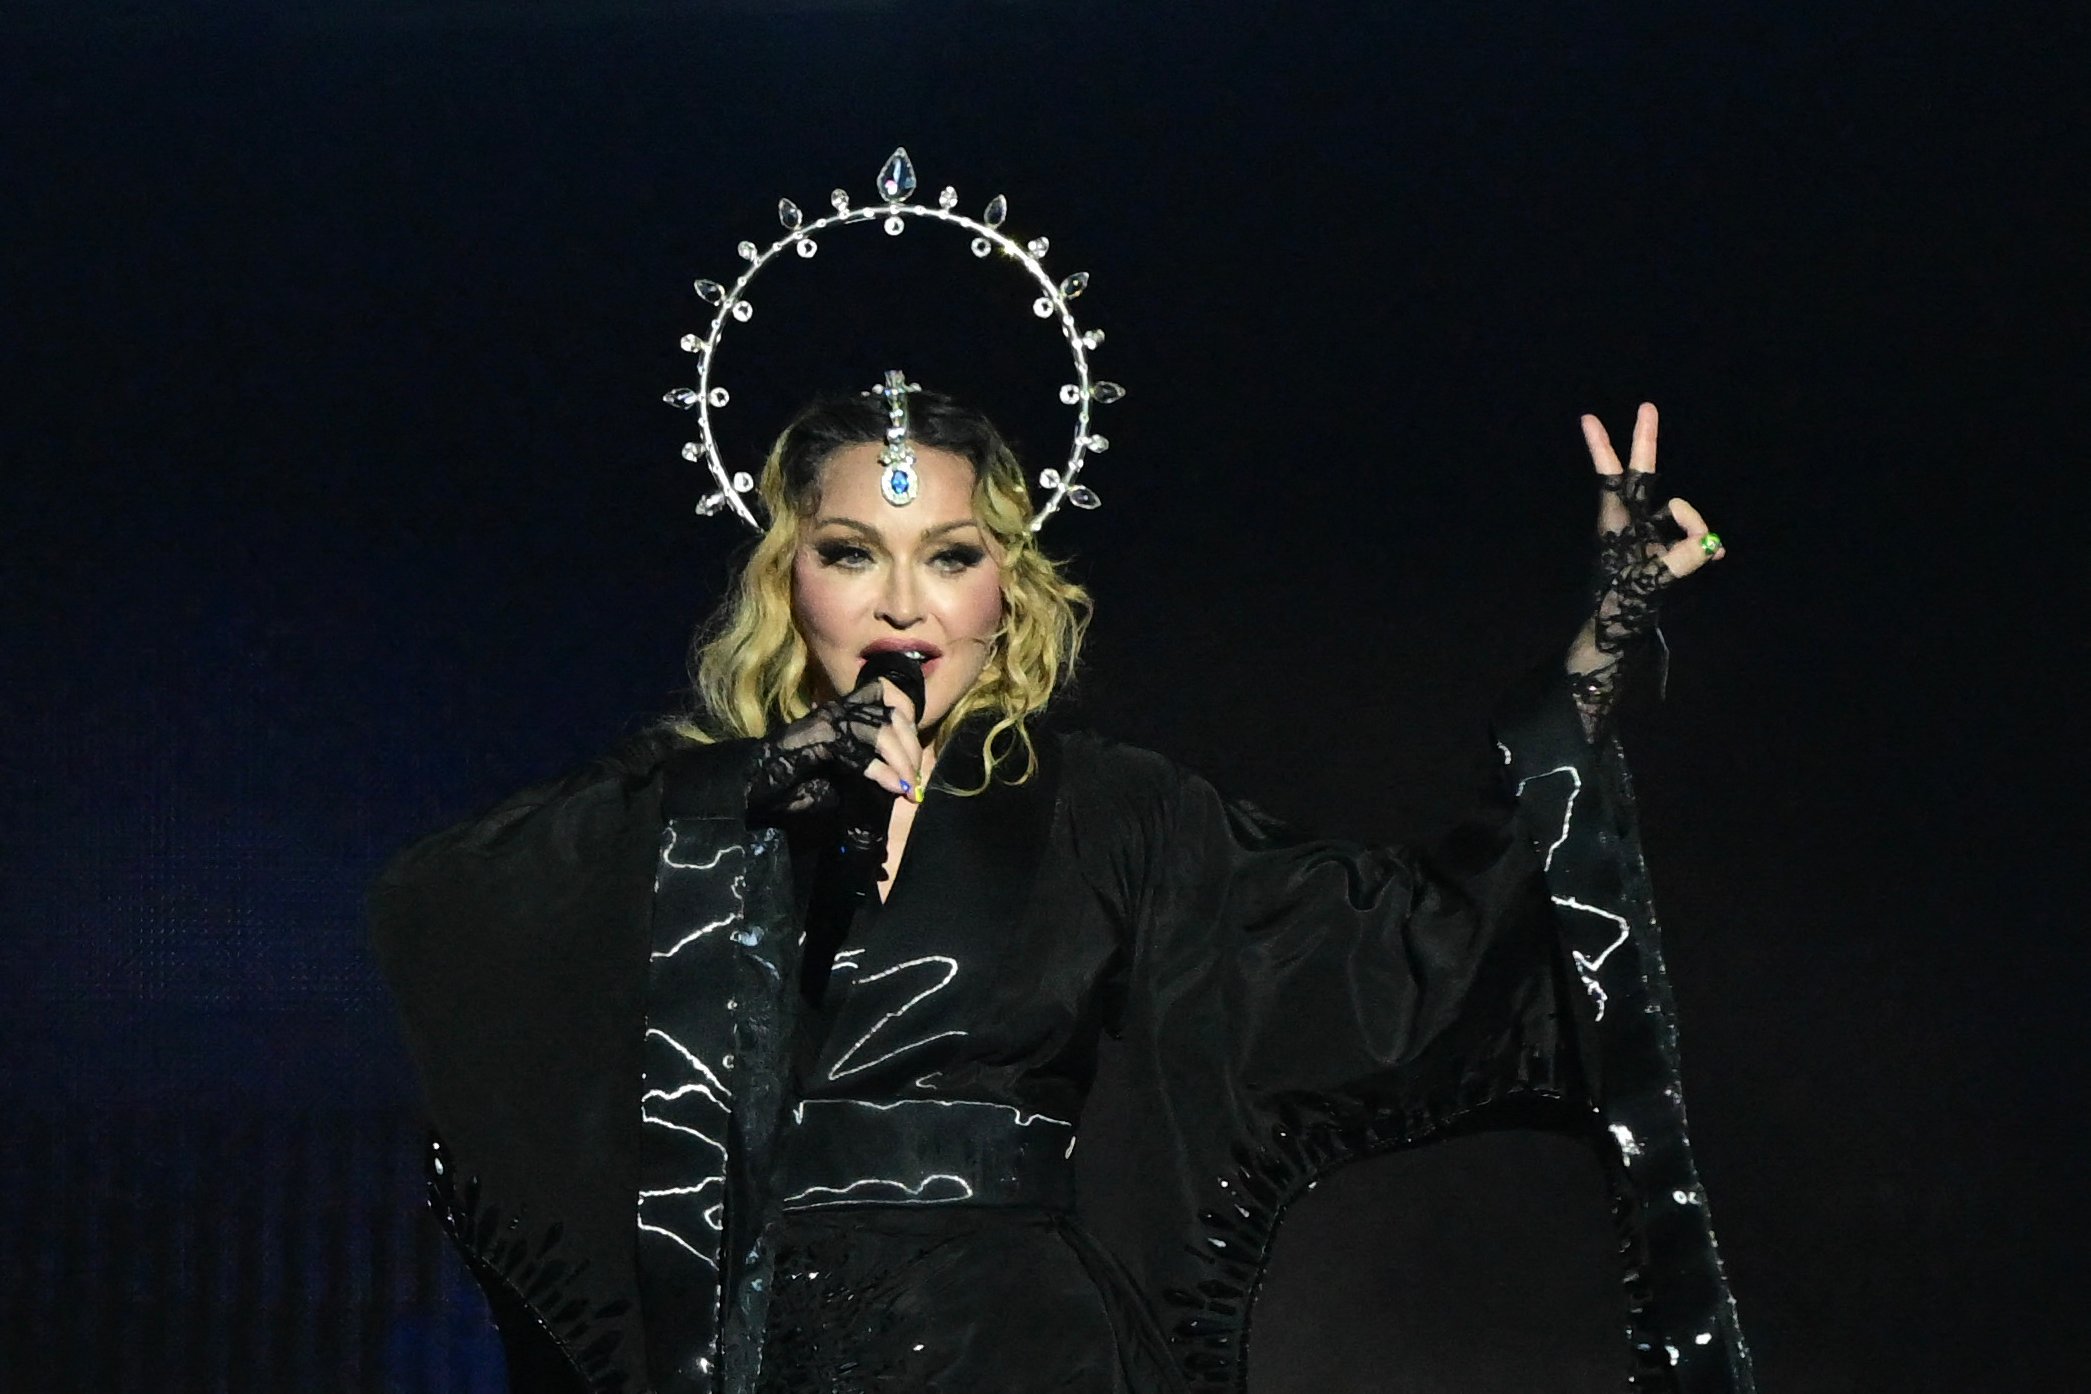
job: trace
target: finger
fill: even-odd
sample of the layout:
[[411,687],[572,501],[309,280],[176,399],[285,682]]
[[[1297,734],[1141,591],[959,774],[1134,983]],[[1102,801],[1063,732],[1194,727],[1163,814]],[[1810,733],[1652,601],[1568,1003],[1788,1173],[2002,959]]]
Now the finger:
[[850,723],[865,740],[874,738],[870,728],[874,721],[881,730],[891,724],[896,708],[905,709],[905,703],[897,703],[893,694],[881,678],[860,685],[846,699],[849,706],[858,710],[850,715]]
[[1710,554],[1706,551],[1703,540],[1711,534],[1711,530],[1698,510],[1682,498],[1673,498],[1670,502],[1670,514],[1685,531],[1685,538],[1666,549],[1662,554],[1664,565],[1675,576],[1681,578],[1690,574],[1709,562],[1724,557],[1726,550],[1716,537],[1716,547]]
[[922,750],[914,702],[889,680],[882,680],[886,702],[893,713],[888,729],[899,740],[898,751],[904,758],[900,767],[912,772],[919,771],[922,764]]
[[1638,409],[1630,457],[1630,469],[1641,472],[1653,472],[1656,468],[1658,425],[1658,409],[1651,403],[1643,402]]
[[863,771],[865,777],[896,797],[905,797],[904,782],[911,786],[911,781],[904,781],[903,776],[881,756],[870,762]]
[[1629,513],[1616,489],[1605,486],[1625,473],[1619,463],[1616,453],[1602,424],[1595,416],[1586,414],[1581,419],[1584,436],[1594,467],[1600,477],[1598,527],[1599,533],[1623,531],[1632,522]]
[[895,728],[889,727],[880,734],[876,755],[888,767],[899,772],[906,786],[897,791],[911,797],[919,781],[920,763],[919,747],[911,749]]
[[1620,474],[1623,470],[1605,428],[1595,415],[1585,414],[1580,418],[1583,434],[1595,468],[1599,474]]

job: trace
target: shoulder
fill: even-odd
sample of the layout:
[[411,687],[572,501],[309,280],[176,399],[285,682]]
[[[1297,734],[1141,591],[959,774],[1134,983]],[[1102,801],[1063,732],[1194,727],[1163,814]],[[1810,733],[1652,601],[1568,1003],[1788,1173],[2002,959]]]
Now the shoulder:
[[657,779],[662,766],[689,743],[664,733],[644,732],[627,738],[593,760],[558,777],[532,784],[499,800],[470,817],[419,839],[393,856],[378,877],[379,888],[412,882],[436,868],[459,859],[495,857],[516,850],[577,811],[628,802]]
[[1211,787],[1204,779],[1165,754],[1088,730],[1078,729],[1056,734],[1061,765],[1061,805],[1076,820],[1086,816],[1092,827],[1105,822],[1127,830],[1137,830],[1143,841],[1165,841],[1188,807],[1211,795]]
[[1121,742],[1091,730],[1078,729],[1054,733],[1065,780],[1078,787],[1098,786],[1134,796],[1167,796],[1192,776],[1169,758],[1152,750]]
[[579,898],[620,893],[626,882],[646,883],[671,795],[726,808],[740,793],[734,777],[751,741],[703,745],[666,731],[648,730],[628,737],[578,769],[517,791],[463,821],[421,838],[391,857],[369,889],[372,930],[382,956],[394,944],[446,927],[446,934],[469,924],[513,924]]

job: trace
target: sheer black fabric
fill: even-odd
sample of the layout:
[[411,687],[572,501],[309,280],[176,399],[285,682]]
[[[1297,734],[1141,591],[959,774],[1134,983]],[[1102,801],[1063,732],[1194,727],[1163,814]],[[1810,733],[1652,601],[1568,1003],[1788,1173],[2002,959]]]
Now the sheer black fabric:
[[1598,543],[1589,587],[1592,609],[1587,643],[1574,646],[1568,664],[1571,691],[1587,735],[1595,740],[1617,705],[1633,650],[1659,633],[1661,595],[1677,579],[1662,559],[1666,549],[1685,535],[1656,494],[1656,471],[1631,470],[1597,476],[1601,498]]
[[891,721],[891,709],[883,702],[881,687],[875,682],[817,708],[758,743],[747,792],[747,807],[756,816],[772,818],[837,809],[842,802],[842,782],[860,776],[876,757],[877,735]]

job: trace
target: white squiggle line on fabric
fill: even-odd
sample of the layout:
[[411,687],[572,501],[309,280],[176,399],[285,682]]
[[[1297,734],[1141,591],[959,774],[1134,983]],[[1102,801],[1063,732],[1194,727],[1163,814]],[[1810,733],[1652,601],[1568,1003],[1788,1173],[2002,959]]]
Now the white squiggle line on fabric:
[[668,865],[683,869],[702,871],[716,869],[725,858],[742,850],[739,846],[730,844],[717,849],[710,860],[700,863],[688,863],[674,861],[674,847],[679,838],[679,834],[671,822],[670,845],[663,853],[663,859]]
[[1501,741],[1496,741],[1496,749],[1501,752],[1503,763],[1507,766],[1513,763],[1513,754],[1510,748]]
[[655,960],[669,959],[692,943],[733,923],[738,916],[736,914],[706,923],[691,932],[665,950],[652,951],[651,958]]
[[1631,930],[1627,920],[1620,915],[1566,896],[1552,896],[1553,903],[1595,915],[1613,922],[1620,928],[1617,937],[1593,958],[1573,949],[1572,958],[1585,985],[1597,1006],[1595,1020],[1603,1020],[1609,997],[1596,977],[1608,958],[1628,941]]
[[[887,1186],[894,1187],[917,1199],[913,1201],[892,1200],[895,1204],[916,1203],[940,1203],[944,1201],[968,1199],[973,1195],[972,1187],[962,1176],[944,1173],[932,1173],[913,1185],[891,1178],[862,1178],[841,1187],[813,1186],[780,1200],[779,1205],[788,1205],[820,1192],[844,1198],[861,1187]],[[930,1200],[921,1196],[922,1192],[936,1181],[951,1181],[961,1189],[958,1195]]]
[[696,1137],[718,1150],[723,1158],[728,1156],[728,1149],[721,1143],[695,1127],[679,1123],[642,1111],[642,1122]]
[[666,1228],[649,1224],[642,1220],[636,1225],[640,1231],[659,1235],[672,1241],[686,1250],[692,1255],[716,1270],[718,1266],[716,1259],[704,1253],[681,1236]]
[[1550,870],[1553,856],[1567,840],[1581,786],[1581,775],[1572,765],[1565,765],[1527,777],[1519,782],[1516,794],[1521,798],[1529,785],[1538,780],[1565,773],[1570,777],[1573,784],[1563,811],[1560,831],[1546,851],[1543,861],[1544,869]]
[[804,1122],[804,1111],[808,1105],[845,1106],[882,1111],[889,1111],[900,1108],[923,1106],[999,1109],[1011,1112],[1016,1126],[1030,1126],[1040,1121],[1064,1127],[1075,1127],[1072,1122],[1038,1112],[1026,1113],[1015,1106],[997,1101],[950,1099],[904,1099],[884,1103],[852,1099],[807,1099],[793,1105],[794,1122]]
[[698,1056],[666,1032],[654,1027],[648,1027],[645,1034],[650,1037],[657,1037],[671,1046],[723,1096],[730,1099],[732,1092]]
[[856,979],[860,983],[874,982],[907,969],[929,963],[941,963],[947,968],[941,980],[928,987],[893,1011],[885,1014],[861,1037],[846,1049],[827,1073],[830,1080],[838,1080],[845,1074],[869,1069],[906,1051],[945,1037],[968,1035],[963,1029],[947,1030],[898,1046],[882,1055],[846,1070],[844,1066],[882,1030],[922,1002],[948,986],[959,972],[959,961],[946,955],[928,955],[899,963]]
[[[723,1186],[723,1175],[706,1178],[695,1186],[681,1187],[639,1192],[639,1205],[642,1217],[637,1226],[639,1230],[668,1238],[715,1269],[718,1265],[716,1259],[676,1232],[662,1225],[650,1224],[643,1218],[647,1200],[652,1199],[695,1194],[715,1186]],[[715,1232],[721,1232],[722,1204],[715,1203],[700,1212],[700,1218],[707,1227]]]
[[710,1086],[700,1081],[693,1081],[681,1085],[672,1090],[649,1089],[642,1096],[642,1103],[648,1101],[669,1102],[694,1093],[702,1096],[718,1107],[724,1108],[728,1105],[716,1095]]

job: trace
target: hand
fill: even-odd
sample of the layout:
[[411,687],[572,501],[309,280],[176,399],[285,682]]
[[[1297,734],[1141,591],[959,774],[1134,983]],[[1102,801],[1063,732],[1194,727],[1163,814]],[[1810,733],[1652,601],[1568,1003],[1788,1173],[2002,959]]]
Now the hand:
[[881,679],[815,709],[761,742],[748,791],[748,808],[766,816],[832,810],[841,804],[843,781],[863,777],[894,795],[923,801],[922,752],[911,701],[889,681]]
[[1566,665],[1586,733],[1594,739],[1616,699],[1623,655],[1635,642],[1657,632],[1661,593],[1670,585],[1726,552],[1693,505],[1673,497],[1665,510],[1654,505],[1658,414],[1652,403],[1639,408],[1628,466],[1623,469],[1603,425],[1592,415],[1580,419],[1600,488],[1597,558],[1592,580],[1593,614],[1571,647]]

